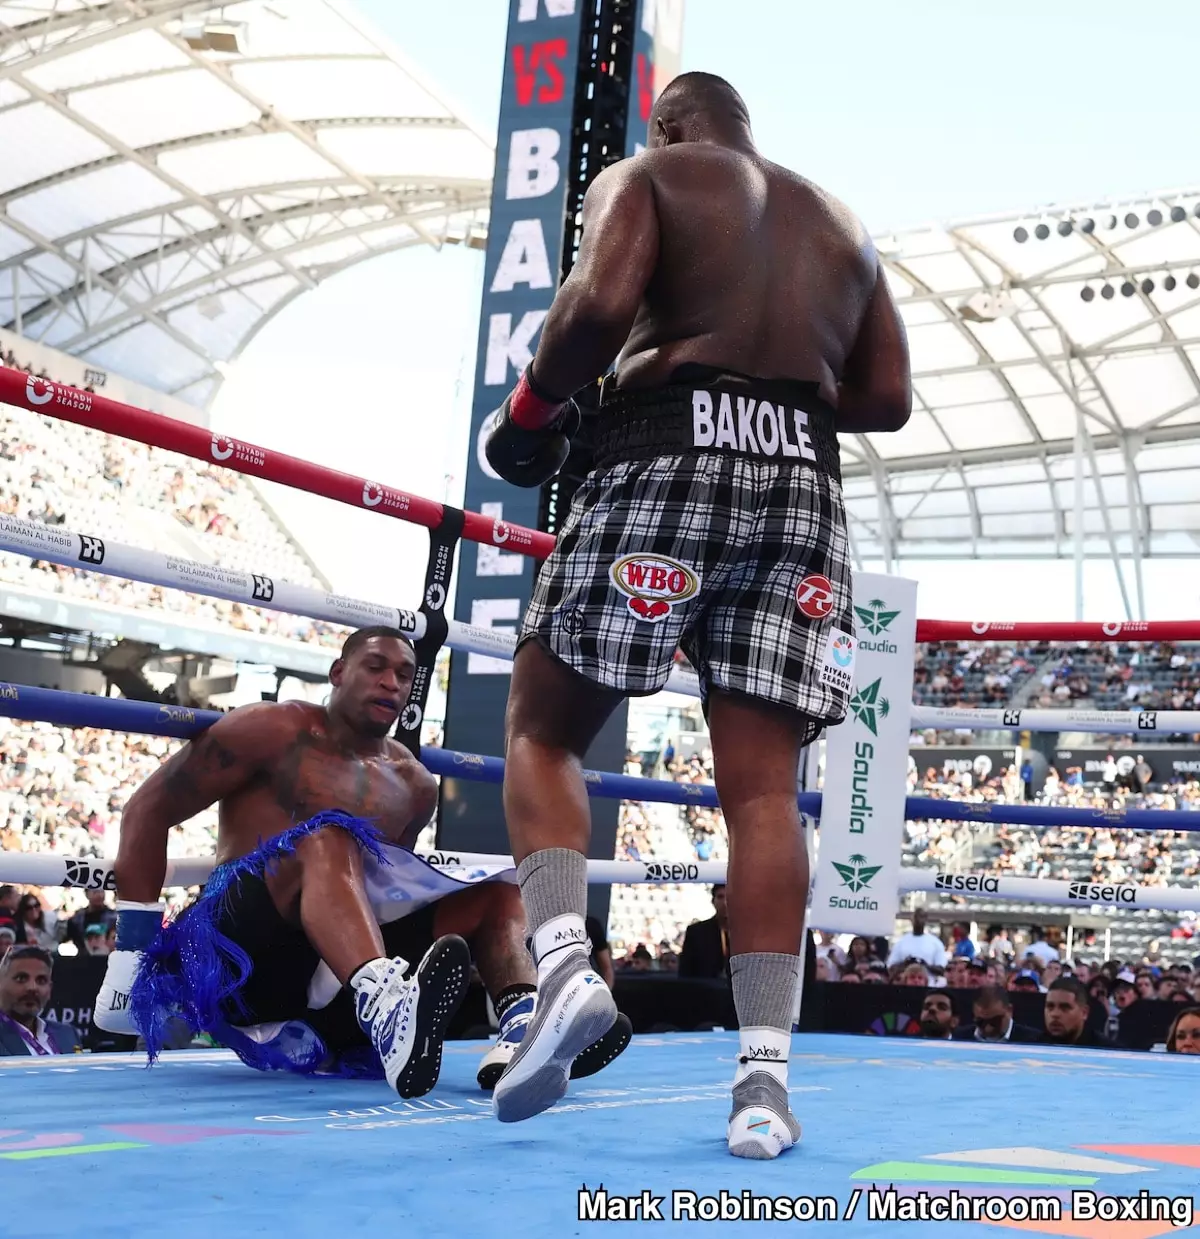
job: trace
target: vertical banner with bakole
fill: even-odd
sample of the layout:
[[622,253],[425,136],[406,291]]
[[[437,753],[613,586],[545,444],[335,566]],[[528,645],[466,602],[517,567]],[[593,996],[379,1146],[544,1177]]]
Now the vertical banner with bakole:
[[905,825],[905,806],[916,625],[916,582],[892,576],[855,573],[853,578],[855,631],[854,668],[847,720],[828,731],[817,868],[809,926],[822,930],[891,936],[899,904],[898,886]]
[[625,152],[628,157],[645,148],[651,108],[664,86],[680,72],[684,5],[684,0],[638,0]]
[[[519,489],[500,480],[487,464],[482,450],[487,423],[532,357],[538,335],[557,288],[561,263],[571,126],[584,0],[510,0],[508,27],[483,288],[464,506],[494,519],[493,545],[462,545],[455,614],[458,620],[514,633],[530,597],[536,561],[513,551],[513,525],[536,527],[540,492]],[[472,753],[501,754],[511,662],[457,651],[451,657],[445,738],[446,746]],[[499,787],[453,779],[443,786],[438,844],[485,853],[508,850]]]

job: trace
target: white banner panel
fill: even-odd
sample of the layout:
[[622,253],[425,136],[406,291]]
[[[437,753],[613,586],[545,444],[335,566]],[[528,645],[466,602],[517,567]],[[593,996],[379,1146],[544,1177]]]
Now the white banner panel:
[[818,861],[810,920],[812,929],[891,936],[898,908],[915,647],[916,617],[916,582],[892,576],[855,573],[853,585],[857,645],[848,715],[844,723],[828,730]]

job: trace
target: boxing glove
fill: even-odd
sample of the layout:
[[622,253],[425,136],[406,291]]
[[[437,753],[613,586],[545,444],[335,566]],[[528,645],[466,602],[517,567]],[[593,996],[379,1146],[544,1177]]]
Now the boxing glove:
[[133,1024],[129,1008],[129,999],[144,950],[161,930],[166,909],[164,903],[144,904],[117,900],[116,909],[118,914],[116,948],[108,956],[105,977],[95,1002],[92,1020],[101,1030],[114,1034],[137,1035],[138,1030]]
[[568,458],[572,438],[579,432],[580,412],[573,399],[560,400],[537,388],[533,380],[531,365],[521,376],[516,386],[500,407],[485,444],[485,455],[492,468],[503,480],[522,488],[538,488],[557,475]]

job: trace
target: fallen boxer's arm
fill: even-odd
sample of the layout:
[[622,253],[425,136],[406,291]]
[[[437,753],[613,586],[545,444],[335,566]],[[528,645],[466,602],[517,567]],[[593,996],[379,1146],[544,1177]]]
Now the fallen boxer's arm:
[[901,429],[911,416],[911,375],[906,333],[881,265],[877,270],[876,285],[856,341],[847,359],[840,384],[836,428],[841,433],[891,432]]

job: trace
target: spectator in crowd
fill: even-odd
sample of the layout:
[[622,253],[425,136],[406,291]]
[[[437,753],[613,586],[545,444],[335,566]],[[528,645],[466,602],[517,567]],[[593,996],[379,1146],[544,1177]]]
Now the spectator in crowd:
[[958,1025],[958,1017],[954,1014],[951,1000],[948,994],[939,991],[927,994],[923,1002],[919,1018],[922,1038],[949,1040]]
[[847,963],[857,970],[877,958],[871,942],[866,936],[857,935],[851,939],[847,953]]
[[0,1056],[46,1056],[74,1052],[80,1049],[79,1037],[71,1026],[45,1022],[41,1015],[50,999],[53,958],[49,951],[35,945],[18,945],[9,950],[0,963]]
[[980,990],[972,1003],[973,1023],[959,1028],[953,1033],[953,1039],[993,1042],[1034,1043],[1040,1040],[1040,1033],[1036,1029],[1017,1024],[1014,1019],[1011,999],[1006,991],[998,987],[990,986]]
[[1008,936],[1006,927],[1002,925],[992,925],[987,932],[987,945],[985,953],[989,958],[1006,961],[1012,957],[1015,950]]
[[1059,951],[1045,940],[1045,931],[1040,927],[1034,925],[1031,929],[1031,941],[1024,953],[1026,957],[1033,956],[1038,960],[1043,967],[1052,960],[1059,961]]
[[0,958],[12,947],[16,945],[16,930],[9,924],[0,924]]
[[87,890],[86,895],[86,904],[67,919],[67,940],[73,943],[81,953],[88,948],[85,939],[92,926],[100,927],[100,934],[103,939],[110,925],[115,925],[117,917],[116,911],[105,906],[105,892],[101,890]]
[[926,931],[927,915],[924,909],[918,908],[912,912],[912,931],[899,937],[888,956],[887,964],[891,966],[913,959],[918,959],[928,965],[944,968],[947,959],[945,947],[939,937]]
[[956,922],[952,925],[953,955],[957,957],[973,958],[976,953],[976,947],[970,936],[970,925],[965,922]]
[[1111,986],[1111,996],[1118,1010],[1125,1010],[1138,1000],[1135,974],[1128,969],[1121,969],[1116,975]]
[[1014,992],[1022,992],[1039,993],[1042,989],[1041,981],[1036,971],[1029,969],[1025,969],[1013,974],[1010,978],[1008,984],[1008,990]]
[[0,926],[7,925],[15,928],[17,917],[17,911],[19,900],[19,892],[15,886],[6,884],[0,886]]
[[1200,1005],[1185,1007],[1177,1013],[1169,1030],[1166,1043],[1167,1052],[1200,1056]]
[[18,903],[16,919],[16,936],[18,943],[36,946],[52,951],[56,949],[58,940],[54,928],[55,922],[52,914],[48,925],[46,913],[38,896],[32,893],[23,894]]
[[898,979],[900,985],[921,988],[929,988],[931,979],[929,971],[924,963],[918,960],[914,959],[907,962],[901,970]]
[[687,928],[679,958],[679,977],[714,978],[727,976],[729,955],[728,936],[728,921],[724,884],[719,884],[712,887],[712,900],[716,914],[707,920],[694,923]]
[[1042,1040],[1049,1044],[1072,1045],[1102,1048],[1111,1048],[1113,1044],[1108,1038],[1095,1032],[1089,1025],[1090,1002],[1086,986],[1073,978],[1059,977],[1050,984],[1046,995],[1043,1014],[1045,1030]]

